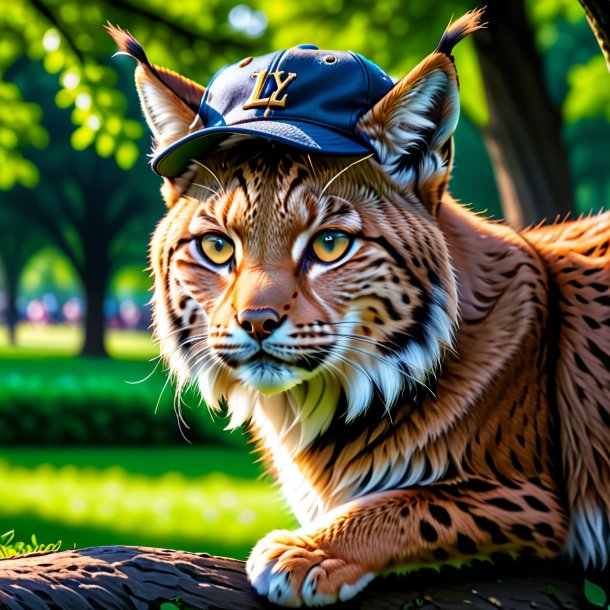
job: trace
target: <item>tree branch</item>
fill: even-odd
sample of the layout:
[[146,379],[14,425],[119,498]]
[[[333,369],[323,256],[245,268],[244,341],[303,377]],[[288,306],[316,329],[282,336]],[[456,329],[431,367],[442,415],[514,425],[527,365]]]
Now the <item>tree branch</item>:
[[41,0],[29,0],[30,4],[48,21],[57,29],[66,41],[66,42],[77,58],[81,65],[84,63],[84,57],[82,53],[74,43],[69,33],[47,6],[44,5]]
[[198,31],[191,30],[178,23],[171,21],[162,15],[144,8],[141,4],[133,4],[125,0],[107,0],[107,4],[126,12],[138,15],[156,23],[161,23],[172,30],[172,32],[187,38],[191,42],[200,41],[204,41],[213,46],[216,51],[219,49],[236,48],[247,50],[251,45],[250,41],[244,38],[238,42],[234,42],[224,37],[218,37]]
[[[29,608],[44,610],[55,608],[85,608],[158,609],[162,603],[181,598],[174,603],[179,607],[215,610],[252,610],[276,608],[257,596],[247,582],[243,561],[171,550],[116,546],[35,554],[0,560],[0,608],[13,610]],[[583,580],[568,576],[570,567],[558,562],[521,562],[502,568],[478,562],[475,569],[459,570],[444,567],[439,573],[427,570],[408,577],[390,577],[377,579],[364,593],[351,603],[336,606],[345,610],[395,610],[422,607],[441,610],[510,608],[514,610],[538,608],[545,610],[575,610],[586,607],[582,598]]]

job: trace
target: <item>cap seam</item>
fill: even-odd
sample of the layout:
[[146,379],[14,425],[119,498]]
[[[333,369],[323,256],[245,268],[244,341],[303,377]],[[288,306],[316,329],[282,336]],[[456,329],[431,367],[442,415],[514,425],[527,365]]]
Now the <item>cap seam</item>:
[[[288,50],[284,49],[277,52],[269,64],[268,71],[269,74],[273,73],[280,64]],[[271,79],[267,80],[266,88],[271,86]],[[257,109],[258,111],[263,109]]]
[[211,87],[214,82],[226,69],[230,68],[234,64],[227,64],[216,72],[208,83],[203,94],[201,99],[199,108],[198,113],[199,114],[201,113],[201,109],[203,105],[207,100]]
[[352,126],[352,130],[356,126],[357,122],[361,116],[365,114],[365,112],[369,110],[371,106],[371,81],[369,72],[365,64],[359,54],[351,51],[348,51],[357,61],[364,73],[367,85],[366,110],[358,116],[354,116],[362,110],[360,109],[355,109],[352,113],[350,120],[350,126]]

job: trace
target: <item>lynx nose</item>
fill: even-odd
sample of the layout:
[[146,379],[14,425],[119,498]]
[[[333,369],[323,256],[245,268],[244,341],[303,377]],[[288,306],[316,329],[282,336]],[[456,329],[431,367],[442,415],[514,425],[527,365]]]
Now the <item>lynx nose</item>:
[[263,339],[272,333],[272,331],[280,325],[280,316],[274,309],[268,308],[262,309],[247,309],[243,311],[237,316],[237,320],[241,328],[258,339]]

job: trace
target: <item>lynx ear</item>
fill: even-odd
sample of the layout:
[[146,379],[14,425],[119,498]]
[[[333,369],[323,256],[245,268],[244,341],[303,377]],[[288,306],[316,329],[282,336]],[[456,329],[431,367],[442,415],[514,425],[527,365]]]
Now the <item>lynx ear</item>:
[[139,62],[135,74],[136,86],[144,114],[155,139],[153,154],[167,147],[193,130],[201,128],[198,110],[205,88],[172,71],[154,65],[150,63],[141,45],[126,31],[108,24],[105,29],[118,45],[120,54],[126,54],[134,58]]
[[465,14],[446,30],[435,52],[427,57],[405,77],[360,120],[358,128],[368,138],[376,152],[377,158],[384,171],[396,182],[401,189],[415,191],[431,211],[435,211],[448,181],[453,155],[452,137],[459,117],[459,91],[457,74],[451,54],[452,48],[463,38],[481,27],[480,21],[482,9]]

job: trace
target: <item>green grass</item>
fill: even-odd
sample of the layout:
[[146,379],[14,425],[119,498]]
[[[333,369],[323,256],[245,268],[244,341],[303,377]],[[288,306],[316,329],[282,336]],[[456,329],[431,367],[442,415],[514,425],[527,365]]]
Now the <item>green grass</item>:
[[[94,358],[55,356],[42,358],[0,358],[0,446],[30,444],[140,444],[182,443],[174,408],[174,390],[161,366],[144,360],[120,360],[108,358]],[[182,411],[190,430],[185,431],[190,441],[242,446],[239,433],[227,434],[223,429],[227,422],[217,416],[213,419],[195,393],[186,393]]]
[[101,471],[112,467],[118,463],[128,473],[159,477],[170,471],[179,472],[186,477],[198,477],[214,473],[221,472],[232,478],[245,479],[258,479],[263,477],[263,470],[257,462],[257,458],[246,446],[243,451],[220,447],[199,447],[186,445],[179,447],[139,448],[122,447],[116,448],[64,447],[33,448],[25,447],[0,449],[0,460],[7,462],[12,466],[32,470],[46,463],[56,470],[73,464],[80,469],[92,469]]
[[129,544],[177,548],[245,558],[255,542],[269,530],[294,525],[277,491],[265,480],[252,478],[261,472],[252,464],[253,456],[226,449],[186,447],[182,449],[151,450],[117,449],[14,449],[0,453],[0,531],[14,529],[18,532],[36,532],[40,539],[63,540],[63,548],[82,547],[104,544]]
[[[44,382],[56,380],[60,376],[72,377],[94,377],[101,380],[109,379],[120,384],[135,383],[145,379],[155,368],[155,363],[142,359],[123,360],[103,357],[73,357],[65,356],[13,357],[0,351],[0,384],[7,384],[7,377],[23,375],[34,376]],[[145,384],[148,380],[141,382]]]
[[[15,346],[9,345],[7,328],[0,325],[0,358],[32,358],[52,356],[74,356],[78,354],[83,344],[83,332],[81,326],[63,325],[39,325],[27,323],[18,324]],[[106,349],[111,357],[121,359],[149,359],[158,355],[158,348],[153,341],[151,332],[139,331],[109,330],[106,336]]]
[[[146,360],[156,352],[146,333],[109,332],[109,350],[123,359],[70,357],[79,350],[80,331],[76,328],[20,326],[17,348],[8,347],[0,329],[0,415],[5,414],[5,432],[20,424],[17,440],[32,446],[0,447],[0,534],[14,529],[18,540],[27,539],[34,531],[39,541],[63,541],[62,548],[119,544],[168,547],[245,558],[256,541],[271,529],[295,526],[277,490],[263,477],[239,431],[230,435],[222,430],[223,421],[212,423],[205,408],[197,409],[198,400],[192,400],[192,410],[185,410],[189,423],[204,425],[209,443],[189,446],[180,439],[172,408],[172,387],[167,387],[159,406],[159,414],[143,422],[143,416],[152,414],[167,378],[159,369],[142,383],[128,384],[145,379],[156,365]],[[108,442],[102,432],[106,404],[113,405],[113,414],[127,414],[125,426],[170,426],[179,446],[55,447],[35,446],[31,440],[44,420],[48,425],[50,434],[52,426],[92,426],[94,440]],[[113,423],[112,434],[120,435],[119,425]],[[222,439],[230,441],[224,448],[217,444]]]
[[36,537],[33,533],[30,538],[30,542],[25,542],[21,540],[15,540],[15,532],[12,530],[0,535],[0,558],[6,558],[18,555],[44,551],[58,551],[61,545],[61,541],[57,541],[56,543],[42,544],[38,542]]

